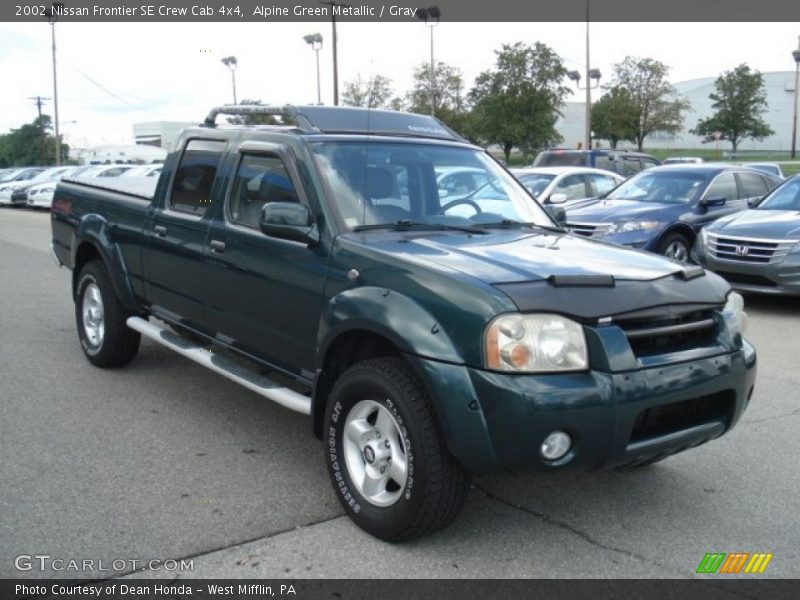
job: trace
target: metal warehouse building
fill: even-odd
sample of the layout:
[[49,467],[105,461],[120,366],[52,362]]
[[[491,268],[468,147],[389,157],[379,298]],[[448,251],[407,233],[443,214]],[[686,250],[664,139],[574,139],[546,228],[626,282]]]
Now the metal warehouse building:
[[[760,142],[745,140],[739,144],[739,152],[754,150],[789,151],[791,144],[793,105],[795,98],[795,71],[782,71],[763,73],[765,87],[767,94],[768,110],[763,114],[763,118],[776,133]],[[713,148],[713,142],[704,144],[701,137],[690,134],[689,130],[694,128],[699,120],[713,115],[712,102],[708,95],[715,91],[714,84],[716,77],[708,77],[673,84],[677,93],[688,101],[692,107],[684,113],[684,129],[676,135],[656,134],[647,138],[645,142],[645,148],[683,149],[702,148]],[[566,148],[575,148],[583,141],[585,117],[585,103],[569,102],[562,110],[563,115],[558,121],[556,127],[564,139],[562,146]],[[722,141],[719,146],[723,150],[730,150],[730,143]],[[609,143],[602,139],[600,145],[606,147]],[[619,147],[630,147],[629,143]]]

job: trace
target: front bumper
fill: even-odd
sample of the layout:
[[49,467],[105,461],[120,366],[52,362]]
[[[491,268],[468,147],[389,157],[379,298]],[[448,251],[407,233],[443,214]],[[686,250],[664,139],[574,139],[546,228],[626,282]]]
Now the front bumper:
[[[445,375],[430,384],[451,452],[469,469],[480,472],[503,470],[513,472],[566,469],[591,470],[633,465],[673,454],[712,440],[730,430],[742,415],[752,394],[756,375],[756,354],[753,347],[744,341],[740,350],[695,359],[621,372],[590,371],[582,373],[539,375],[511,375],[448,364]],[[546,461],[540,454],[540,447],[547,435],[556,430],[568,432],[574,442],[567,456],[555,461]],[[428,365],[429,374],[444,373]],[[466,381],[457,372],[463,370]]]
[[734,290],[745,292],[751,292],[776,295],[800,295],[800,253],[791,253],[779,262],[772,264],[747,263],[742,261],[720,260],[704,252],[696,244],[692,257],[698,264],[716,273],[726,279]]

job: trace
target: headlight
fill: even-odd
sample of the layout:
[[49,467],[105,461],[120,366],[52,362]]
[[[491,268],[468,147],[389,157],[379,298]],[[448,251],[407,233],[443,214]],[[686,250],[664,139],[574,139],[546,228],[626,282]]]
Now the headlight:
[[46,187],[48,188],[41,189],[40,188],[39,193],[53,193],[55,189],[55,187]]
[[735,292],[730,292],[725,305],[723,309],[723,313],[726,317],[727,322],[732,334],[736,334],[743,335],[746,331],[748,323],[748,316],[744,309],[744,300],[742,296]]
[[613,223],[607,233],[623,233],[653,229],[658,227],[662,224],[657,221],[629,221],[627,222]]
[[509,314],[500,316],[491,322],[485,333],[485,356],[487,369],[517,372],[528,372],[577,371],[587,369],[588,361],[584,332],[581,325],[567,318],[553,314],[537,314],[533,315]]
[[708,234],[705,228],[702,228],[700,232],[700,238],[701,244],[703,247],[707,247],[708,239]]

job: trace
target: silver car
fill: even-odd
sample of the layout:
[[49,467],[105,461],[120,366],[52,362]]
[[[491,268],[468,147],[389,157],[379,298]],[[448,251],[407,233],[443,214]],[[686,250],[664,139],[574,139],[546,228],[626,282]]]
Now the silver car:
[[730,282],[733,288],[741,291],[773,294],[800,295],[800,174],[787,180],[750,209],[721,218],[703,229],[697,239],[693,252],[693,258],[700,264],[721,275]]

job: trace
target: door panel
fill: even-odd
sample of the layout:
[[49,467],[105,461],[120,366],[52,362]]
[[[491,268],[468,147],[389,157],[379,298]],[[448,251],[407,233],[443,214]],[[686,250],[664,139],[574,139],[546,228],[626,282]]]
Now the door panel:
[[306,202],[288,152],[269,143],[274,152],[242,155],[228,195],[223,217],[212,222],[209,234],[209,243],[225,244],[223,250],[207,251],[204,272],[205,292],[209,305],[209,321],[221,341],[294,373],[304,370],[314,372],[316,339],[321,312],[328,260],[327,249],[321,244],[313,248],[301,243],[268,237],[257,228],[261,207],[268,202]]
[[211,207],[212,191],[225,143],[220,141],[190,140],[179,163],[165,206],[154,209],[145,227],[146,240],[147,298],[154,310],[174,319],[202,329],[205,314],[202,270],[209,224],[206,214]]

